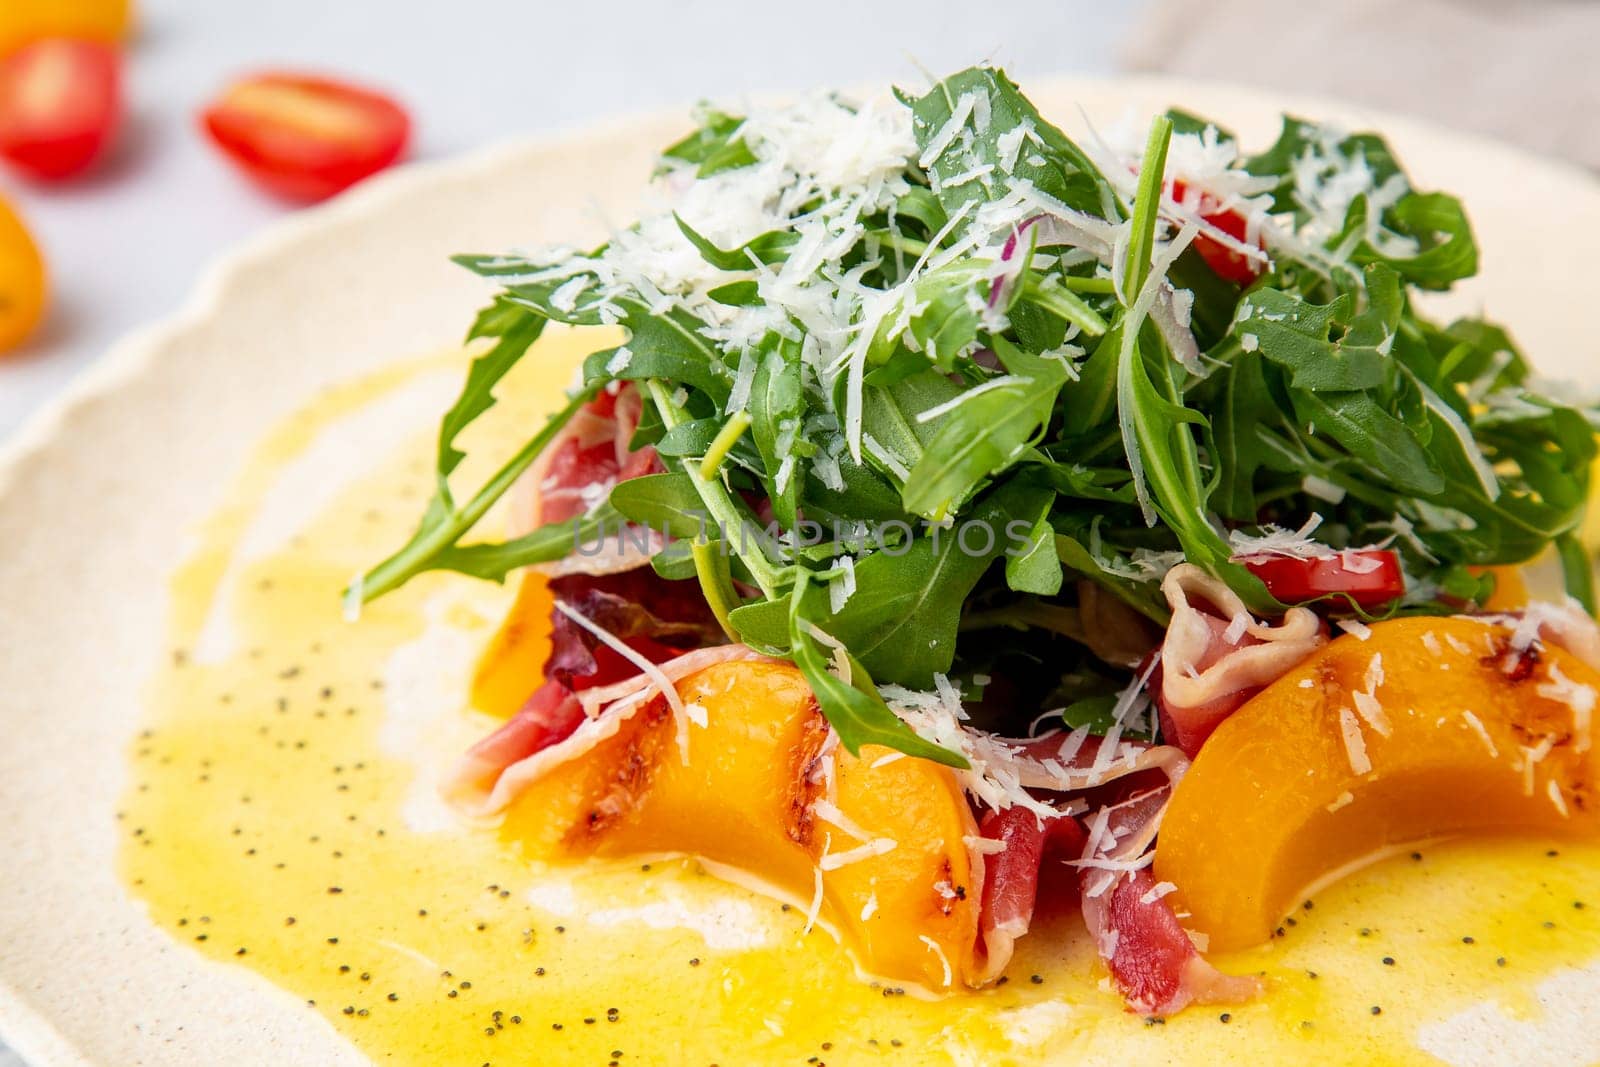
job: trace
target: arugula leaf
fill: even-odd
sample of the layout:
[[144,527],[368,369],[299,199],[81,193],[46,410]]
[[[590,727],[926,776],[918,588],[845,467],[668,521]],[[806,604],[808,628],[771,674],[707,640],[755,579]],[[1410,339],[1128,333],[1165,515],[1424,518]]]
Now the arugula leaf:
[[700,126],[696,131],[665,149],[662,153],[663,158],[697,165],[697,176],[706,177],[719,172],[756,162],[756,158],[740,135],[744,122],[743,117],[727,114],[714,109],[703,108],[700,118]]
[[[1189,561],[1224,580],[1255,612],[1268,613],[1278,606],[1259,579],[1232,561],[1232,550],[1211,525],[1206,516],[1206,495],[1190,425],[1206,426],[1205,418],[1169,395],[1162,395],[1153,383],[1141,343],[1143,323],[1130,310],[1121,324],[1116,369],[1116,400],[1119,425],[1136,492],[1150,526],[1158,518],[1175,533]],[[1164,118],[1157,118],[1152,124],[1135,204],[1124,291],[1134,295],[1141,291],[1148,275],[1157,204],[1172,127]],[[1149,346],[1161,354],[1158,365],[1171,393],[1171,359],[1165,357],[1159,341]]]
[[502,543],[485,543],[448,546],[431,557],[429,570],[447,570],[499,583],[513,571],[532,565],[560,560],[598,538],[617,536],[624,523],[623,517],[606,503],[594,511],[575,520],[544,525],[527,534]]
[[1007,586],[1013,591],[1051,597],[1059,593],[1063,583],[1063,570],[1056,550],[1054,530],[1050,522],[1050,515],[1055,503],[1054,493],[1041,498],[1037,512],[1030,524],[1025,514],[1020,520],[1011,520],[1007,525],[1008,535],[1017,523],[1026,528],[1025,547],[1020,550],[1007,549],[1005,575]]
[[674,213],[673,217],[680,231],[710,265],[726,271],[749,271],[755,262],[766,265],[782,262],[798,240],[798,235],[791,231],[772,231],[761,235],[734,249],[723,250],[697,232],[680,216]]
[[546,322],[545,318],[502,299],[498,299],[479,314],[468,335],[468,341],[493,337],[497,342],[489,351],[473,360],[464,385],[455,402],[441,419],[437,455],[438,491],[443,501],[449,503],[450,491],[445,479],[465,457],[465,453],[456,448],[454,442],[464,428],[490,409],[496,401],[492,390],[510,369],[518,363],[531,345],[540,336]]
[[598,384],[612,380],[671,380],[681,382],[704,393],[720,406],[725,404],[731,391],[731,374],[713,347],[699,332],[700,326],[682,311],[670,310],[658,315],[653,313],[642,301],[628,299],[615,302],[625,313],[620,323],[630,332],[626,346],[630,354],[625,364],[619,365],[613,350],[593,354],[584,361],[585,383]]
[[1291,371],[1290,384],[1297,389],[1312,391],[1347,391],[1379,389],[1389,383],[1392,373],[1390,350],[1398,331],[1403,305],[1397,274],[1385,265],[1375,265],[1367,269],[1368,308],[1357,314],[1355,292],[1344,292],[1327,305],[1317,305],[1280,290],[1265,288],[1253,291],[1241,307],[1235,330],[1241,338],[1259,346],[1261,356]]
[[1213,378],[1215,390],[1211,395],[1213,464],[1219,479],[1211,502],[1223,517],[1240,522],[1255,522],[1259,512],[1255,482],[1256,472],[1264,461],[1258,428],[1275,424],[1280,416],[1279,408],[1268,388],[1259,354],[1241,352]]
[[704,538],[713,523],[689,473],[677,472],[642,476],[617,483],[612,489],[609,498],[610,505],[627,520],[679,538]]
[[955,512],[984,480],[1016,462],[1025,447],[1040,433],[1051,418],[1057,394],[1067,379],[1066,367],[1060,361],[1032,355],[997,337],[991,340],[996,354],[1008,372],[1007,378],[995,378],[964,394],[961,403],[938,421],[938,428],[906,479],[902,495],[907,510],[936,519]]
[[[1048,491],[1012,481],[985,498],[961,527],[951,530],[933,527],[899,547],[879,549],[854,564],[857,588],[875,592],[851,597],[838,612],[831,611],[825,591],[813,586],[805,606],[806,614],[847,645],[877,678],[903,685],[929,687],[935,673],[948,673],[955,658],[957,629],[967,597],[992,562],[1006,552],[1011,534],[1005,527],[1010,515],[1037,510]],[[732,613],[735,626],[742,633],[771,635],[774,619],[768,605],[754,604]]]
[[[979,66],[950,77],[910,104],[919,153],[943,184],[936,193],[948,217],[953,217],[976,201],[991,198],[983,179],[950,183],[982,166],[991,166],[1014,181],[1026,181],[1045,194],[1077,210],[1099,215],[1106,200],[1115,196],[1089,157],[1057,128],[1046,121],[1002,71]],[[979,103],[966,109],[969,117],[960,130],[943,145],[937,144],[964,98],[970,96]],[[988,114],[988,123],[979,129],[976,117],[980,111]],[[1009,140],[1020,137],[1014,151]]]
[[831,657],[823,653],[817,635],[820,631],[806,619],[800,608],[808,587],[803,581],[795,587],[789,618],[791,656],[811,687],[820,708],[837,733],[841,744],[853,755],[860,756],[862,745],[877,744],[959,769],[970,766],[964,757],[918,736],[887,707],[863,665],[843,647],[837,648],[848,672],[849,682],[833,672]]
[[[1454,282],[1477,274],[1478,254],[1475,238],[1460,201],[1444,193],[1410,193],[1403,197],[1385,214],[1384,221],[1395,233],[1416,243],[1417,251],[1409,256],[1382,252],[1371,240],[1361,240],[1350,254],[1354,263],[1387,265],[1411,283],[1430,290],[1445,290]],[[1365,197],[1360,197],[1351,207],[1337,244],[1365,230],[1370,206]]]
[[863,457],[898,486],[903,486],[906,474],[920,462],[926,449],[938,431],[938,421],[923,422],[917,417],[960,396],[963,390],[944,376],[928,369],[909,376],[887,387],[864,386],[862,410],[863,439],[877,443],[882,455],[872,447],[865,450]]
[[789,472],[784,476],[784,461],[793,454],[807,405],[803,387],[800,346],[797,341],[775,337],[776,343],[771,349],[756,352],[758,363],[750,392],[748,408],[751,420],[751,434],[769,477],[769,495],[776,518],[786,529],[796,525],[798,502],[803,479],[795,469],[795,460],[791,458]]
[[[441,475],[439,485],[415,533],[401,549],[366,573],[346,593],[367,602],[400,586],[417,574],[437,568],[438,555],[455,545],[515,482],[581,407],[594,397],[593,389],[581,391],[514,455],[504,464],[487,485],[478,491],[464,508],[456,506]],[[442,465],[452,438],[442,438],[440,452]]]
[[1432,498],[1444,489],[1445,481],[1436,463],[1408,424],[1387,411],[1370,395],[1358,392],[1318,394],[1297,390],[1292,396],[1295,415],[1308,434],[1315,433],[1331,439],[1402,492]]

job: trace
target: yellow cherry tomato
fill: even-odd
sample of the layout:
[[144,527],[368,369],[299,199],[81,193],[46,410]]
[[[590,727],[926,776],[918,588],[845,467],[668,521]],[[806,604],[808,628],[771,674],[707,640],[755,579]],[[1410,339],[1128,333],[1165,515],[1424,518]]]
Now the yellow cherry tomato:
[[0,4],[0,56],[32,41],[45,37],[65,37],[86,38],[112,43],[122,41],[131,29],[133,18],[133,0],[3,0]]
[[0,199],[0,355],[17,347],[31,334],[43,315],[47,296],[47,276],[44,261],[31,235],[18,215],[6,202]]

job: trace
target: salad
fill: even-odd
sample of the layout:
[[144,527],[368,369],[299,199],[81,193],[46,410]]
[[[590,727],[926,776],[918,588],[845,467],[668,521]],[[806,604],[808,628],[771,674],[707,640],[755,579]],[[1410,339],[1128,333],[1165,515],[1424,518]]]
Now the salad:
[[[1600,672],[1590,560],[1579,538],[1600,410],[1537,378],[1503,327],[1479,318],[1434,322],[1418,298],[1475,274],[1478,248],[1460,202],[1414,186],[1382,138],[1286,117],[1276,143],[1253,155],[1223,126],[1176,109],[1151,120],[1141,146],[1095,132],[1076,142],[1045,119],[1001,70],[977,66],[914,94],[856,105],[830,94],[740,115],[704,108],[693,133],[663,150],[653,186],[659,208],[590,252],[564,247],[457,258],[501,288],[470,329],[476,358],[439,431],[436,490],[412,539],[347,590],[352,610],[430,570],[523,584],[506,631],[548,628],[551,650],[500,728],[466,755],[450,794],[467,814],[516,820],[553,855],[689,852],[792,895],[851,944],[867,971],[939,991],[997,981],[1042,896],[1074,897],[1118,992],[1146,1014],[1256,995],[1255,978],[1221,974],[1201,954],[1263,940],[1314,879],[1398,840],[1485,828],[1558,834],[1599,832],[1590,731]],[[620,328],[623,341],[589,355],[563,406],[480,488],[455,486],[459,439],[549,323]],[[1529,604],[1517,566],[1554,550],[1567,599]],[[510,518],[502,541],[477,532],[497,503]]]

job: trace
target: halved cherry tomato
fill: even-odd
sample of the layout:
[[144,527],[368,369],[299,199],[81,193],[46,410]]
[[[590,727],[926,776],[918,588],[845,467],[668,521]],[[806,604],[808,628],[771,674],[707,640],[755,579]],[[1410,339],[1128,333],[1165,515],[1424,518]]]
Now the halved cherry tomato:
[[0,354],[15,348],[28,337],[43,316],[47,298],[47,272],[38,248],[22,220],[4,201],[0,199]]
[[111,140],[121,117],[120,56],[114,48],[98,41],[51,37],[28,45],[0,61],[0,155],[31,177],[55,181],[79,174],[100,156]]
[[128,0],[5,0],[0,5],[0,55],[5,55],[28,43],[49,37],[68,37],[115,43],[126,37],[132,20],[132,3]]
[[[1195,236],[1193,248],[1219,277],[1242,286],[1250,284],[1261,272],[1260,263],[1210,236],[1203,233]],[[1207,199],[1202,196],[1199,213],[1203,220],[1242,243],[1246,243],[1247,226],[1244,217],[1233,211],[1207,211]],[[1189,191],[1183,181],[1175,179],[1170,183],[1170,196],[1181,203]]]
[[204,126],[214,141],[249,176],[272,193],[298,201],[317,201],[331,196],[397,161],[404,152],[410,129],[410,119],[397,103],[378,93],[326,78],[278,73],[251,77],[232,84],[201,116]]
[[1329,557],[1306,559],[1277,556],[1259,556],[1239,560],[1249,571],[1263,581],[1271,595],[1288,604],[1302,603],[1332,594],[1345,594],[1359,606],[1368,609],[1379,607],[1396,599],[1404,593],[1404,579],[1397,554],[1389,549],[1347,550]]

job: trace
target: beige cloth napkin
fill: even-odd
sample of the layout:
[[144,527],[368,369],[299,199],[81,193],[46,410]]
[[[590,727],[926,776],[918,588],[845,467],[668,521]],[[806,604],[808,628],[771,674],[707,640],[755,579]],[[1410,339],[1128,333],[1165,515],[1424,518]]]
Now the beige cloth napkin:
[[1491,136],[1600,171],[1600,3],[1591,0],[1358,0],[1155,0],[1143,23],[1131,32],[1123,56],[1128,68],[1339,97]]

